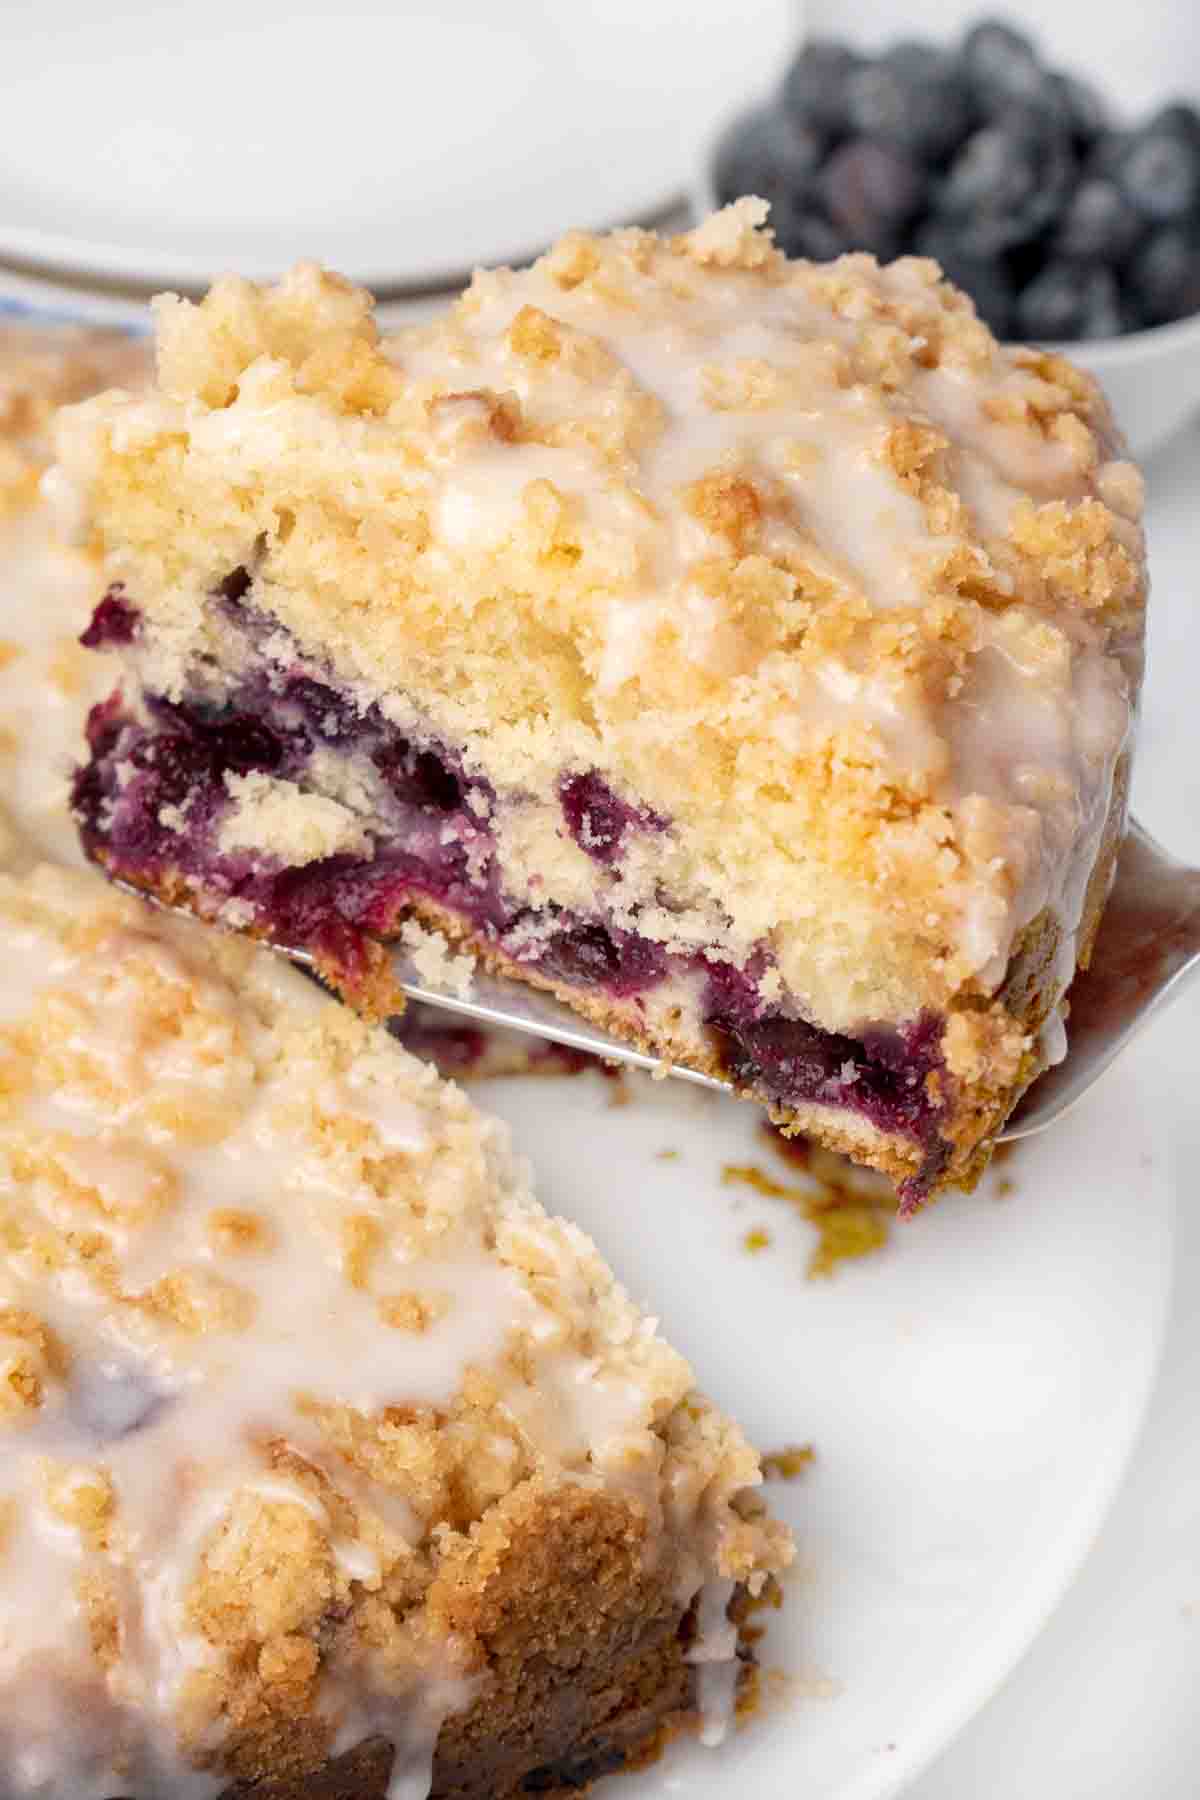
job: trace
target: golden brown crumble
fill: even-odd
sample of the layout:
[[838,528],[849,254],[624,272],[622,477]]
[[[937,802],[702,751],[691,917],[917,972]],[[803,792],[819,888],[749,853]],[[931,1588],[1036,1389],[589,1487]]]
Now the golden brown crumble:
[[762,1452],[762,1464],[765,1479],[795,1480],[805,1473],[815,1461],[816,1451],[811,1444],[785,1446],[779,1450]]
[[[810,1279],[831,1277],[843,1262],[867,1256],[887,1246],[894,1199],[886,1183],[855,1169],[844,1158],[804,1142],[801,1156],[791,1154],[788,1158],[803,1169],[807,1178],[803,1185],[781,1182],[756,1164],[725,1164],[722,1169],[722,1184],[748,1187],[762,1196],[787,1200],[818,1233],[817,1242],[809,1259],[807,1273]],[[788,1155],[787,1143],[767,1128],[774,1145]]]

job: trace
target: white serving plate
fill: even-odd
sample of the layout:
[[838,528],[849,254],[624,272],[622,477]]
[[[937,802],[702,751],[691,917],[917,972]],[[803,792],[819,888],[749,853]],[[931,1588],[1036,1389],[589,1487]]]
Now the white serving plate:
[[202,7],[174,8],[147,0],[100,8],[90,0],[10,0],[0,10],[4,103],[0,111],[0,258],[152,284],[203,283],[228,267],[254,278],[274,275],[298,257],[315,257],[377,288],[442,286],[479,264],[521,259],[573,226],[598,228],[653,217],[683,194],[700,147],[730,97],[773,81],[796,36],[796,14],[788,0],[760,0],[738,18],[718,0],[610,0],[602,7],[553,5],[550,0],[425,0],[393,5],[347,0],[333,10],[319,0],[207,0]]
[[[612,1084],[598,1077],[517,1079],[480,1086],[478,1100],[508,1118],[535,1165],[543,1201],[583,1224],[694,1365],[705,1388],[735,1412],[761,1448],[812,1440],[819,1460],[799,1481],[769,1484],[769,1499],[797,1528],[802,1553],[781,1614],[773,1615],[762,1661],[795,1677],[794,1691],[716,1752],[678,1744],[656,1767],[613,1786],[632,1800],[726,1800],[735,1793],[771,1800],[882,1800],[901,1791],[1001,1682],[1056,1605],[1093,1539],[1125,1469],[1152,1383],[1164,1323],[1171,1256],[1172,1196],[1153,1103],[1123,1067],[1072,1115],[1005,1163],[1016,1191],[1001,1199],[991,1178],[972,1197],[953,1195],[910,1225],[894,1227],[889,1248],[821,1283],[804,1279],[814,1233],[786,1203],[720,1183],[723,1163],[753,1161],[778,1178],[789,1179],[746,1104],[633,1076],[634,1103],[614,1109]],[[761,1224],[772,1234],[770,1247],[754,1256],[741,1247],[745,1231]]]

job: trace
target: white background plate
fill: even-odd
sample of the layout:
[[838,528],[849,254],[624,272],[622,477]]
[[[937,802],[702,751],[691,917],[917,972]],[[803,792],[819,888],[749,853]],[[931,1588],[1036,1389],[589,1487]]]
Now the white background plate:
[[606,0],[602,6],[565,5],[556,0],[342,0],[212,0],[186,9],[143,0],[100,6],[93,0],[8,0],[0,9],[0,256],[150,282],[201,282],[229,267],[250,278],[274,275],[297,257],[315,257],[374,287],[436,283],[484,262],[513,260],[537,251],[569,227],[598,228],[644,218],[682,194],[713,123],[737,97],[776,83],[797,32],[797,10],[785,0],[758,0],[745,12],[713,0]]
[[[754,1161],[778,1179],[796,1179],[763,1138],[752,1108],[673,1084],[634,1078],[634,1104],[613,1110],[611,1085],[599,1077],[488,1083],[478,1098],[509,1119],[536,1166],[541,1198],[593,1234],[636,1298],[650,1305],[711,1394],[735,1411],[759,1447],[814,1441],[819,1462],[798,1482],[769,1484],[769,1499],[798,1529],[802,1556],[762,1658],[800,1678],[797,1692],[716,1753],[678,1745],[658,1767],[620,1783],[622,1795],[825,1800],[878,1800],[899,1790],[1000,1682],[1055,1605],[1093,1539],[1125,1466],[1151,1385],[1164,1323],[1171,1241],[1170,1181],[1155,1143],[1152,1109],[1124,1068],[1051,1133],[1019,1148],[1004,1168],[1016,1191],[1000,1198],[991,1180],[973,1197],[952,1196],[909,1226],[894,1227],[889,1248],[821,1283],[804,1279],[815,1233],[788,1204],[720,1183],[722,1163]],[[745,1231],[761,1224],[771,1232],[771,1247],[753,1256],[741,1246]]]

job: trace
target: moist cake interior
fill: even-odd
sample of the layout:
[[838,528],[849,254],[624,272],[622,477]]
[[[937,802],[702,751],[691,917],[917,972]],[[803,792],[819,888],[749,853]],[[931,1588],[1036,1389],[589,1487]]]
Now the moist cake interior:
[[[279,630],[246,604],[250,575],[239,568],[214,598],[239,646],[243,680],[213,700],[143,695],[144,719],[129,713],[119,694],[95,708],[87,725],[91,759],[75,777],[73,803],[86,851],[113,871],[154,889],[164,878],[193,880],[206,905],[229,923],[253,918],[277,944],[310,952],[336,986],[353,991],[367,984],[380,939],[392,937],[415,904],[433,902],[442,920],[477,944],[556,982],[601,992],[635,1013],[644,996],[677,978],[701,985],[704,1026],[726,1072],[741,1085],[782,1106],[811,1101],[859,1115],[883,1132],[909,1137],[922,1151],[921,1173],[906,1183],[902,1198],[919,1199],[940,1170],[946,1154],[939,1135],[940,1020],[928,1014],[904,1031],[881,1030],[861,1039],[827,1031],[763,1002],[758,983],[763,958],[747,970],[703,952],[685,958],[601,915],[577,915],[553,903],[540,910],[506,902],[495,862],[489,787],[438,741],[406,738],[374,706],[360,712],[351,696],[295,652],[281,668]],[[222,847],[233,793],[277,792],[266,784],[309,785],[315,757],[327,786],[331,757],[343,763],[342,787],[370,793],[375,811],[358,845],[296,865],[283,864],[253,847]],[[597,773],[565,775],[559,789],[564,831],[597,862],[619,863],[628,835],[662,829],[661,819],[617,797]],[[137,609],[116,588],[103,597],[81,641],[92,649],[131,643],[141,626]],[[255,653],[269,634],[273,659]]]

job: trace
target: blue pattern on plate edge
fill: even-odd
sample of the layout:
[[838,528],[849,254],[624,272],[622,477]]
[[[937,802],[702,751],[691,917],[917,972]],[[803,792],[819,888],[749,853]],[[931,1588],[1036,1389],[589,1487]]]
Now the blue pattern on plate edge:
[[76,325],[107,329],[132,337],[148,336],[150,324],[140,325],[129,322],[100,322],[66,308],[51,307],[0,294],[0,318],[7,317],[55,325]]

